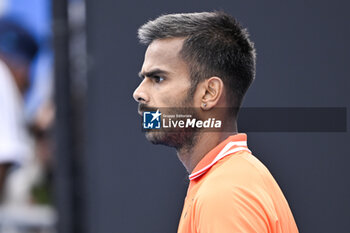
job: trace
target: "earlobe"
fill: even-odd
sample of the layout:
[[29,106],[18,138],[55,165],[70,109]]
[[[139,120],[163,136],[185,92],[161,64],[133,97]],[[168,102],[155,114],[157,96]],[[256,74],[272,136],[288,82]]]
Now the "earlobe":
[[218,77],[212,77],[208,79],[207,79],[204,84],[205,89],[205,93],[202,98],[202,106],[201,106],[203,110],[207,110],[210,109],[216,105],[222,94],[223,88],[223,84],[222,80]]

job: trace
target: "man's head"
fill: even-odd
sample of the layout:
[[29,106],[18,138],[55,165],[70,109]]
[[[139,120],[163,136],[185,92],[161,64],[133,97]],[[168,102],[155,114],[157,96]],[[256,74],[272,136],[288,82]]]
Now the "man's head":
[[241,27],[237,21],[231,16],[221,12],[205,12],[201,13],[179,14],[164,15],[154,20],[147,23],[139,28],[138,35],[141,42],[148,45],[157,40],[168,38],[184,38],[184,42],[179,54],[182,59],[188,66],[191,77],[191,94],[194,94],[197,84],[204,80],[215,76],[221,78],[226,88],[228,100],[228,106],[239,107],[244,95],[254,78],[255,74],[255,52],[253,44],[249,39],[247,31]]
[[[203,13],[181,14],[164,15],[139,27],[138,35],[141,42],[148,45],[143,66],[139,75],[144,79],[134,93],[134,99],[140,103],[139,107],[141,111],[149,107],[159,108],[164,107],[193,107],[202,108],[203,112],[218,107],[230,107],[239,108],[244,95],[254,78],[255,72],[255,51],[253,45],[248,38],[246,30],[242,28],[234,18],[222,12],[205,12]],[[228,113],[232,117],[236,117],[237,111]]]

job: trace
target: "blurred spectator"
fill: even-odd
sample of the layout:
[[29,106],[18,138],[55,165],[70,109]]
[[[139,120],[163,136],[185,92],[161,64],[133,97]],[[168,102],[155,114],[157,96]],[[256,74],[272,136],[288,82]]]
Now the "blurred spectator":
[[[0,233],[54,232],[54,225],[56,220],[55,213],[52,207],[38,204],[50,203],[49,183],[39,184],[45,181],[45,173],[49,173],[49,166],[51,155],[50,137],[48,135],[54,116],[54,107],[48,96],[51,86],[49,82],[37,82],[37,88],[33,89],[34,80],[50,80],[50,60],[45,58],[50,56],[42,56],[38,59],[39,45],[41,52],[47,44],[39,44],[31,32],[26,30],[21,22],[12,17],[0,18],[0,191],[4,193],[0,207]],[[46,90],[47,96],[40,94],[40,104],[37,98],[30,98],[35,101],[28,101],[28,92],[34,96],[39,93],[43,93],[42,90]],[[24,104],[32,106],[34,102],[35,110],[28,114]],[[33,79],[33,71],[39,78]]]
[[33,37],[23,28],[11,20],[2,18],[0,21],[0,191],[2,191],[5,177],[12,165],[20,164],[26,160],[30,154],[31,144],[26,125],[24,116],[23,99],[25,93],[29,86],[29,76],[31,64],[38,50],[38,47]]
[[53,54],[51,46],[51,0],[0,0],[0,2],[3,2],[3,7],[0,6],[0,14],[11,19],[15,19],[17,23],[25,27],[35,39],[39,46],[39,50],[37,55],[33,62],[30,78],[31,86],[26,95],[24,103],[25,107],[25,113],[26,121],[29,122],[35,121],[36,114],[49,98],[51,98],[52,93],[53,73],[52,75],[53,58]]

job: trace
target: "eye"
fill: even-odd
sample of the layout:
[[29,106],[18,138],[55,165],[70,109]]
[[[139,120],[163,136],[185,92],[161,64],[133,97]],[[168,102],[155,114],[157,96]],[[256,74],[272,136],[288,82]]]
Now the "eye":
[[164,81],[164,78],[160,76],[154,76],[153,78],[156,83],[160,83],[160,82]]

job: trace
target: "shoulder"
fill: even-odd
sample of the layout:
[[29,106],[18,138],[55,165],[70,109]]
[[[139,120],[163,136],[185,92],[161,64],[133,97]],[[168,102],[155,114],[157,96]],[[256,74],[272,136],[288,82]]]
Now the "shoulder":
[[276,182],[272,176],[269,171],[256,157],[251,154],[247,152],[241,152],[236,154],[231,155],[223,159],[213,166],[203,178],[204,179],[201,188],[205,193],[209,193],[213,192],[213,187],[215,187],[215,190],[220,190],[224,192],[231,192],[235,190],[237,191],[242,189],[247,190],[269,189],[269,183]]
[[205,208],[212,212],[220,211],[224,209],[229,212],[240,210],[241,213],[245,213],[249,215],[256,215],[261,216],[268,210],[274,209],[273,205],[271,185],[270,184],[275,182],[274,179],[267,169],[259,160],[249,153],[243,152],[228,157],[216,165],[213,170],[208,172],[205,176],[201,186],[198,191],[196,197],[197,203],[201,208]]
[[[195,197],[195,206],[197,225],[202,228],[216,226],[227,227],[228,231],[221,230],[224,232],[232,232],[228,229],[234,229],[240,232],[268,232],[269,222],[274,222],[277,218],[273,210],[274,206],[265,184],[265,176],[269,176],[268,170],[257,160],[253,159],[249,153],[240,153],[242,154],[232,156],[219,163],[215,169],[207,174],[203,179],[202,184]],[[210,222],[209,226],[206,221]]]

